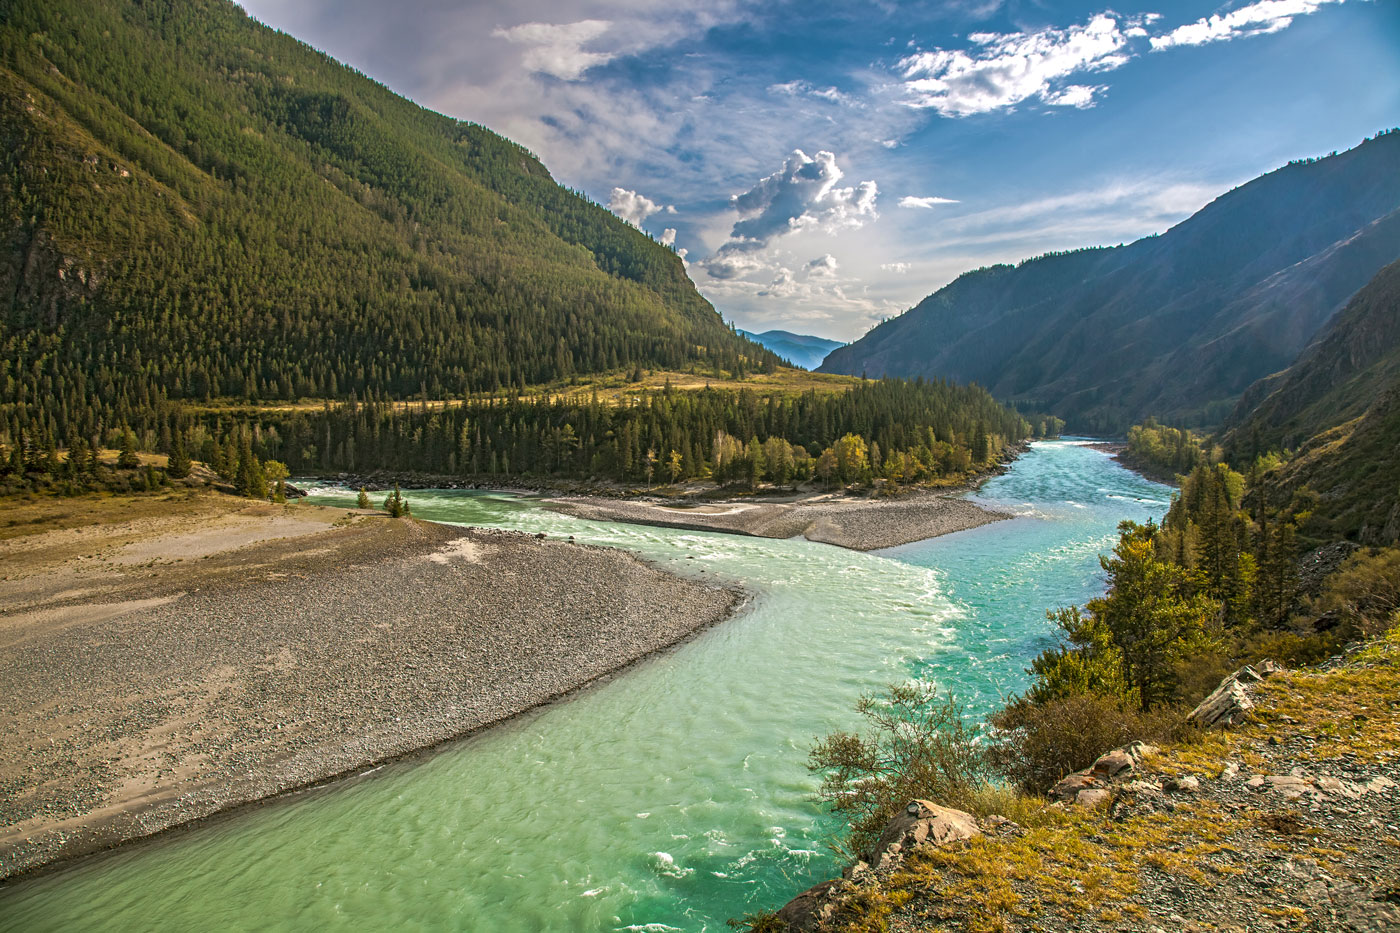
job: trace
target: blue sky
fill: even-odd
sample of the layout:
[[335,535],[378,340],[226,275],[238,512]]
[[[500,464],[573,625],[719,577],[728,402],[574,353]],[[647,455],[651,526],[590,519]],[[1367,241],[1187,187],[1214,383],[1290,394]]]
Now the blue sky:
[[918,2],[567,0],[460,3],[443,0],[241,0],[249,14],[343,60],[425,106],[486,125],[534,150],[559,179],[683,252],[695,283],[727,318],[752,331],[777,327],[849,341],[971,268],[1062,249],[1121,243],[1168,228],[1231,187],[1292,160],[1347,148],[1400,122],[1400,4],[1389,0],[1258,0],[1228,3],[1062,3],[977,0]]

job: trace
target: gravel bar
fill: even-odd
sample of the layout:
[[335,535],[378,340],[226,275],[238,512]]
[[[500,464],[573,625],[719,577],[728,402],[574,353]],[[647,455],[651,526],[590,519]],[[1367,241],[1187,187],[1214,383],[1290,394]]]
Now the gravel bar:
[[258,544],[191,562],[123,571],[119,582],[0,609],[0,854],[0,879],[102,849],[283,792],[337,777],[465,735],[565,695],[732,615],[744,598],[738,590],[665,573],[624,552],[509,532],[462,529],[409,520],[365,517],[293,540]]

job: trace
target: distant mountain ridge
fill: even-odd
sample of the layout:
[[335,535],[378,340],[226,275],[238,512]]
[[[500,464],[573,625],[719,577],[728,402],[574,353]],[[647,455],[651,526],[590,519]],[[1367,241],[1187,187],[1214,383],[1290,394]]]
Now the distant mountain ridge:
[[820,371],[852,374],[939,377],[982,384],[1001,399],[1064,416],[1072,429],[1113,433],[1152,414],[1169,423],[1212,427],[1224,420],[1241,394],[1256,380],[1289,365],[1328,319],[1382,267],[1400,256],[1400,133],[1390,131],[1345,152],[1315,160],[1295,162],[1230,191],[1164,233],[1123,246],[1087,249],[968,272],[916,306],[828,356]]
[[809,335],[801,335],[777,329],[756,334],[743,330],[738,331],[741,335],[762,345],[788,361],[805,369],[812,370],[816,369],[831,351],[844,345],[840,342]]

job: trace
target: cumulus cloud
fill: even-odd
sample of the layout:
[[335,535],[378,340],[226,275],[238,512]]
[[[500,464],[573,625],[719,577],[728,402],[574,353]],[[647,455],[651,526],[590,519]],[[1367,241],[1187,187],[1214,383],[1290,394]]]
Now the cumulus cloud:
[[1095,94],[1103,88],[1084,85],[1063,86],[1064,81],[1074,75],[1106,72],[1122,66],[1132,58],[1125,29],[1141,28],[1144,18],[1126,19],[1109,12],[1097,14],[1084,24],[1019,33],[974,33],[968,37],[975,47],[965,50],[936,49],[912,54],[899,62],[909,106],[935,110],[943,116],[960,117],[1010,108],[1027,99],[1036,98],[1051,106],[1092,107]]
[[660,236],[659,241],[662,245],[669,246],[674,246],[677,230],[674,228],[665,228]]
[[899,206],[903,208],[930,209],[937,205],[960,203],[955,199],[932,196],[925,197],[911,196],[904,196],[899,202]]
[[900,275],[907,274],[912,267],[910,263],[904,262],[882,263],[879,268],[883,271]]
[[[615,186],[611,192],[608,203],[609,210],[625,221],[639,227],[648,216],[663,211],[663,207],[635,191]],[[675,231],[671,231],[673,237]]]
[[874,181],[863,181],[852,187],[838,187],[844,175],[833,153],[823,150],[810,157],[800,149],[792,152],[780,170],[760,179],[752,188],[730,199],[740,218],[734,225],[729,238],[705,265],[711,275],[718,278],[732,278],[754,271],[753,260],[745,260],[746,255],[762,250],[776,238],[800,230],[815,229],[833,232],[844,227],[858,227],[877,217],[876,206],[878,187]]
[[605,34],[612,24],[605,20],[583,20],[574,23],[560,24],[532,22],[494,30],[492,35],[510,42],[529,46],[523,57],[524,66],[532,71],[548,74],[566,81],[577,81],[589,68],[606,63],[615,57],[614,53],[583,50],[585,45]]
[[1327,3],[1341,3],[1345,0],[1259,0],[1253,3],[1224,14],[1216,14],[1179,27],[1163,35],[1151,37],[1150,44],[1154,51],[1182,45],[1193,46],[1280,31],[1290,26],[1294,17],[1311,14]]
[[809,275],[818,276],[831,276],[835,274],[838,268],[838,262],[830,253],[807,262],[806,269]]

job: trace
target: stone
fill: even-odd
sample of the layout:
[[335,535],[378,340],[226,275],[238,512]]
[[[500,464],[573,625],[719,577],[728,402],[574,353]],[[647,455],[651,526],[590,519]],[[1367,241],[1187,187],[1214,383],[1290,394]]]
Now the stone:
[[1093,808],[1107,803],[1113,794],[1106,788],[1090,788],[1079,793],[1073,801],[1075,805],[1086,808]]
[[787,924],[787,929],[793,933],[809,933],[815,931],[835,914],[837,907],[835,899],[835,889],[842,883],[838,880],[834,879],[819,883],[799,894],[780,909],[776,915],[777,919]]
[[877,870],[887,868],[902,859],[904,853],[914,846],[925,845],[942,846],[981,835],[974,817],[962,811],[941,806],[926,800],[915,799],[909,802],[901,813],[890,821],[869,855],[868,862]]
[[1284,669],[1269,659],[1260,663],[1257,668],[1247,665],[1223,679],[1219,686],[1188,715],[1188,721],[1204,728],[1211,728],[1235,725],[1243,720],[1254,707],[1246,687]]
[[1200,789],[1200,783],[1198,778],[1191,775],[1170,779],[1164,785],[1164,790],[1175,793],[1197,793]]

